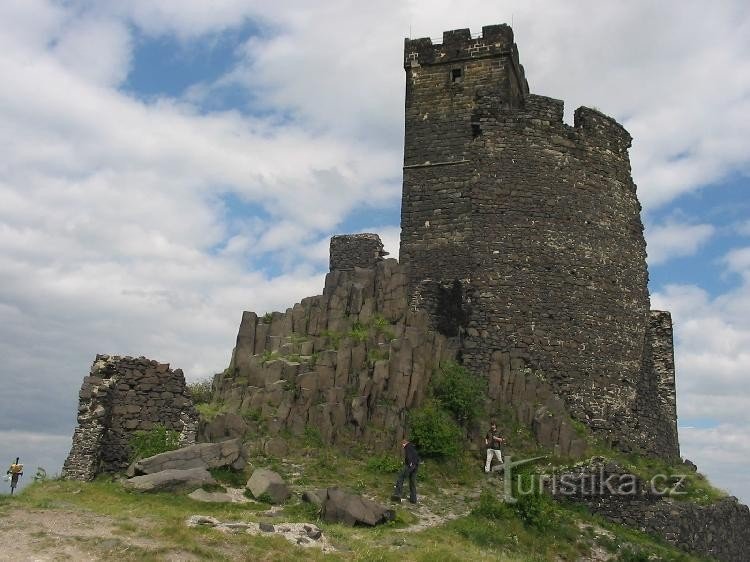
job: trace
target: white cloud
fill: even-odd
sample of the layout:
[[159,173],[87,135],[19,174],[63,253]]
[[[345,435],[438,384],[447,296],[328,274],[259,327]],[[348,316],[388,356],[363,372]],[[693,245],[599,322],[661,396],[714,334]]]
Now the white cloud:
[[716,231],[715,226],[708,224],[685,224],[669,220],[662,224],[647,226],[645,234],[647,241],[648,261],[651,266],[662,264],[673,258],[688,256],[692,255],[714,235]]
[[[699,2],[562,3],[528,2],[387,1],[366,6],[338,0],[317,5],[297,0],[257,3],[240,0],[135,0],[119,2],[13,0],[0,4],[0,123],[0,355],[3,359],[0,427],[49,432],[72,427],[77,388],[95,352],[150,355],[185,369],[189,378],[212,373],[226,366],[242,309],[277,310],[320,290],[327,257],[327,237],[353,209],[391,205],[399,198],[403,101],[402,36],[438,36],[443,30],[513,21],[532,92],[564,98],[568,116],[579,104],[595,105],[621,119],[636,139],[631,158],[644,207],[653,208],[734,172],[747,173],[750,132],[749,18],[741,0],[707,7]],[[655,305],[672,308],[677,329],[680,414],[747,425],[746,374],[750,303],[745,285],[720,297],[693,287],[670,287],[654,297]],[[116,89],[133,64],[133,31],[189,42],[249,24],[262,31],[238,49],[239,63],[214,84],[196,84],[183,100],[163,96],[147,104]],[[710,225],[666,224],[649,234],[651,261],[693,252],[713,234]],[[243,86],[255,102],[272,111],[271,117],[252,117],[233,110],[203,114],[194,101],[227,84]],[[224,199],[229,194],[260,211],[254,216],[233,216]],[[397,252],[398,225],[375,225],[392,255]],[[749,268],[742,249],[723,262],[731,272],[746,275]]]

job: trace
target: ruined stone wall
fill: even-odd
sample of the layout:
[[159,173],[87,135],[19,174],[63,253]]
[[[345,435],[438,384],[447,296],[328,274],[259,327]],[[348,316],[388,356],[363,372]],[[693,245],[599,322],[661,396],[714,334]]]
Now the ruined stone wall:
[[[494,25],[474,40],[464,31],[446,37],[442,46],[423,39],[405,41],[406,95],[406,124],[400,255],[407,272],[410,297],[418,306],[426,280],[447,287],[458,281],[464,298],[460,325],[464,363],[477,372],[488,374],[497,351],[512,355],[542,373],[554,392],[563,397],[571,414],[623,450],[640,449],[671,457],[677,450],[657,441],[653,424],[640,424],[636,412],[641,378],[654,376],[642,369],[649,316],[645,243],[635,185],[631,179],[628,149],[632,138],[616,121],[590,108],[577,109],[573,128],[563,123],[563,101],[529,94],[509,27]],[[454,80],[454,70],[460,66],[461,80]],[[441,317],[443,310],[432,311],[433,320]]]
[[613,522],[628,525],[662,539],[686,551],[726,562],[744,562],[750,559],[750,508],[740,503],[733,497],[726,497],[705,506],[688,501],[678,501],[662,494],[669,487],[664,478],[646,482],[632,475],[614,463],[600,461],[587,464],[566,473],[557,475],[555,488],[549,481],[547,489],[558,499],[585,505],[592,512]]
[[679,448],[677,426],[675,371],[672,322],[670,313],[662,311],[650,311],[649,321],[644,349],[644,356],[636,399],[639,437],[642,443],[647,443],[647,450],[664,452],[667,457],[679,458]]
[[72,448],[63,466],[62,476],[69,479],[90,480],[101,472],[120,472],[127,468],[130,455],[129,442],[135,431],[152,429],[156,423],[179,432],[182,445],[194,443],[198,416],[187,390],[181,369],[171,370],[168,365],[141,357],[137,358],[102,355],[97,355],[89,376],[85,377],[79,393],[78,424],[74,432]]
[[361,233],[363,234],[341,235],[333,236],[330,241],[330,270],[350,270],[356,267],[365,268],[373,267],[378,262],[388,253],[383,250],[383,245],[378,235],[370,233]]

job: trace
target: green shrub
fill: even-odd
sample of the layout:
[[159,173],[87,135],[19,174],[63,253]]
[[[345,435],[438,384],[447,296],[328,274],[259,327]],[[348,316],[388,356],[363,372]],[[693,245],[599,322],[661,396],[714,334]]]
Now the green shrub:
[[369,333],[368,328],[359,322],[355,322],[352,326],[351,330],[349,331],[348,336],[353,340],[360,343],[366,341],[368,337]]
[[210,468],[209,471],[216,481],[237,488],[246,486],[247,478],[243,471],[234,470],[229,467]]
[[329,330],[323,330],[320,335],[325,338],[325,345],[330,348],[336,350],[339,348],[340,344],[343,334],[335,331]]
[[[545,530],[549,528],[553,525],[555,518],[554,508],[551,503],[552,500],[543,493],[538,484],[536,475],[531,473],[519,473],[514,486],[514,495],[516,502],[510,505],[520,520],[528,527],[532,527],[541,530]],[[523,493],[519,492],[519,488],[523,488]]]
[[455,362],[448,361],[441,364],[433,380],[432,391],[435,398],[440,401],[443,407],[452,413],[461,424],[466,425],[475,419],[480,412],[483,399],[486,392],[486,381]]
[[179,446],[179,433],[174,430],[168,429],[163,425],[157,423],[152,429],[136,431],[130,439],[131,462],[137,460],[153,456],[157,454],[177,449]]
[[212,398],[212,379],[206,378],[187,384],[187,389],[195,405],[209,403]]
[[265,324],[271,324],[273,319],[273,313],[271,312],[266,312],[261,319],[261,322]]
[[225,413],[227,409],[226,405],[220,402],[216,402],[212,403],[205,403],[197,404],[196,407],[201,419],[205,421],[211,421],[221,414]]
[[513,512],[509,505],[488,491],[481,492],[478,505],[472,510],[472,514],[484,518],[497,521],[506,519],[513,516]]
[[309,426],[305,426],[302,437],[303,443],[306,447],[314,448],[318,448],[323,446],[323,439],[319,430],[316,428]]
[[427,456],[451,458],[456,457],[461,449],[463,439],[461,430],[449,413],[443,409],[437,401],[429,400],[419,409],[409,413],[409,425],[411,438],[422,455]]
[[401,460],[389,454],[383,454],[378,456],[373,457],[368,460],[366,467],[369,472],[378,473],[395,473],[399,471],[403,465]]
[[618,555],[616,559],[617,562],[649,562],[650,558],[649,554],[640,549],[628,547],[625,547]]

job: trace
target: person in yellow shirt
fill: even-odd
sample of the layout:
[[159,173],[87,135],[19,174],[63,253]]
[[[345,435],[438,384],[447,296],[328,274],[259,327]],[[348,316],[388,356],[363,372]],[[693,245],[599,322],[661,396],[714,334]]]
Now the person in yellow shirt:
[[20,458],[16,457],[15,463],[11,464],[6,474],[10,475],[11,479],[11,496],[17,486],[19,478],[23,475],[23,465],[19,463]]

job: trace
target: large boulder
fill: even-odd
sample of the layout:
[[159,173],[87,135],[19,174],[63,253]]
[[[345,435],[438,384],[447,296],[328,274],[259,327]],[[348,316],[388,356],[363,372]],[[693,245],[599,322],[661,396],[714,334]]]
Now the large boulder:
[[150,474],[133,477],[123,482],[123,486],[129,490],[139,492],[155,492],[178,491],[189,489],[195,489],[207,484],[215,484],[216,482],[206,468],[192,468],[184,470],[170,469]]
[[166,470],[185,470],[195,468],[209,469],[228,466],[236,470],[242,470],[246,463],[242,450],[242,444],[239,438],[217,443],[203,443],[189,446],[159,454],[154,456],[139,460],[132,464],[128,470],[128,476],[153,474]]
[[395,516],[394,512],[386,507],[370,499],[336,488],[328,488],[325,501],[322,510],[322,517],[327,522],[339,522],[351,526],[360,525],[373,526],[393,520]]
[[302,501],[313,504],[321,509],[327,498],[327,491],[326,487],[321,489],[314,489],[303,492],[302,497]]
[[276,472],[266,469],[256,469],[251,476],[246,485],[246,487],[256,499],[266,498],[275,504],[282,503],[292,495],[281,476]]

